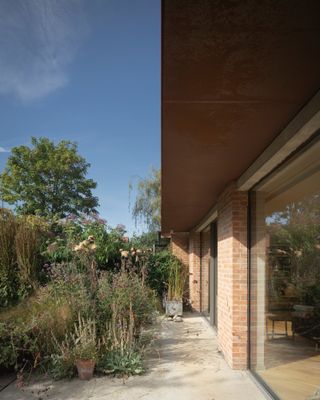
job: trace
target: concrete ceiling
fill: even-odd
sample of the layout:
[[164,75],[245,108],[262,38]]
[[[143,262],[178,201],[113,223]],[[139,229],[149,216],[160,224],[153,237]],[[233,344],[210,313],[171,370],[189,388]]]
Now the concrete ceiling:
[[188,231],[193,228],[212,206],[223,189],[229,182],[238,178],[320,88],[320,0],[308,0],[163,0],[162,19],[162,232],[167,233],[172,231]]

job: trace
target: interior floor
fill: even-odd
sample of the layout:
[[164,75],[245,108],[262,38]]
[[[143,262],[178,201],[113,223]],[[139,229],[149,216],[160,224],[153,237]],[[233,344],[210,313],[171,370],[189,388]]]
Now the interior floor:
[[268,336],[265,345],[265,370],[256,371],[282,400],[306,400],[320,389],[320,350],[314,341],[309,340],[298,335],[292,336],[291,323],[288,323],[286,332],[284,322],[277,321],[273,338],[272,337],[272,327],[269,321],[267,330]]

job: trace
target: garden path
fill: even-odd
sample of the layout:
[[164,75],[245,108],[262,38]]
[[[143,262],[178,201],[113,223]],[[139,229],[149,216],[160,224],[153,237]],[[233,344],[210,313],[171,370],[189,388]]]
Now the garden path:
[[1,400],[126,400],[218,400],[262,400],[266,398],[244,371],[234,371],[229,368],[218,350],[216,336],[212,329],[202,317],[192,314],[186,316],[182,323],[161,320],[156,340],[148,356],[147,365],[147,373],[141,376],[131,377],[125,381],[121,379],[108,377],[99,377],[87,382],[77,380],[52,382],[48,379],[32,383],[22,390],[17,388],[14,382],[0,393]]

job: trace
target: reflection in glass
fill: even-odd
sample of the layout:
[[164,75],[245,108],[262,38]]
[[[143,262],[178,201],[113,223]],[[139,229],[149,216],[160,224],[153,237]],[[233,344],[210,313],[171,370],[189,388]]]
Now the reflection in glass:
[[251,369],[258,374],[281,399],[290,400],[301,400],[320,398],[320,192],[319,145],[315,145],[274,174],[251,194],[251,226],[250,307],[250,359]]

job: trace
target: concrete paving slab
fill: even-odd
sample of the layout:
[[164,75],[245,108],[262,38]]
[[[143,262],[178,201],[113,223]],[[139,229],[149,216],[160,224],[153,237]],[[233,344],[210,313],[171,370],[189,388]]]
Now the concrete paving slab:
[[3,376],[0,375],[0,391],[4,389],[7,386],[12,383],[15,379],[15,375],[13,374],[7,374]]
[[218,349],[215,333],[202,317],[195,315],[188,315],[181,323],[162,320],[160,326],[157,340],[147,359],[147,373],[141,376],[131,377],[126,380],[109,377],[99,377],[87,382],[76,380],[55,382],[43,378],[35,382],[31,382],[24,390],[19,389],[13,384],[2,391],[0,396],[1,400],[106,400],[139,400],[193,400],[197,399],[206,400],[265,400],[264,396],[244,371],[234,371],[229,368]]

